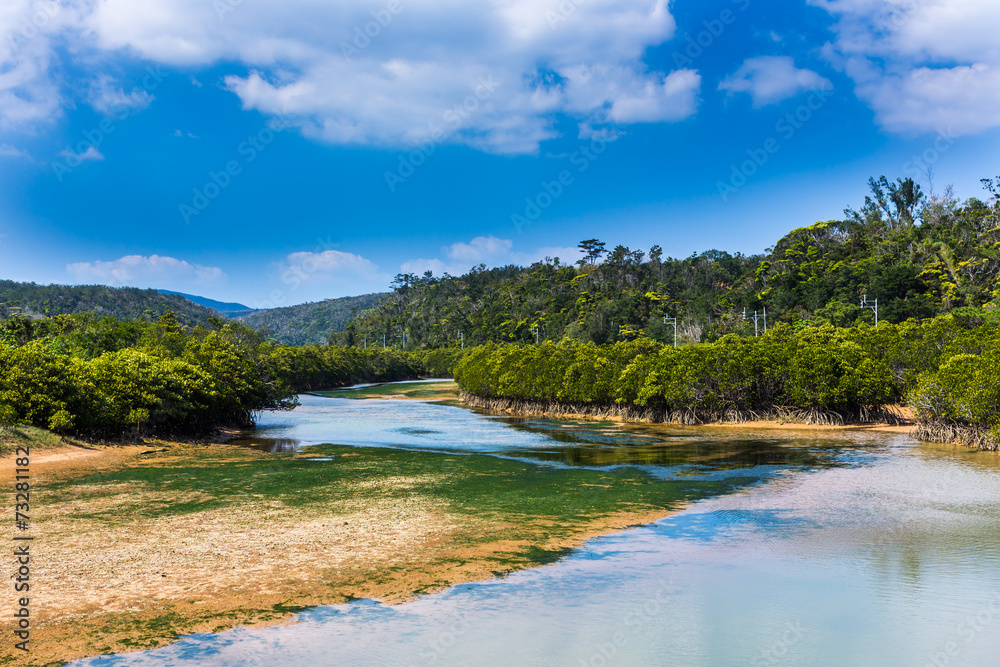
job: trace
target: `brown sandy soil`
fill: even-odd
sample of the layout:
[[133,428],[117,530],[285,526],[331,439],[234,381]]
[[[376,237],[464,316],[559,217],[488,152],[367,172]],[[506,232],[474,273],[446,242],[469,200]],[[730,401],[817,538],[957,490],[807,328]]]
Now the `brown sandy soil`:
[[[46,665],[95,654],[151,648],[172,642],[180,634],[285,622],[293,612],[306,607],[368,597],[396,603],[459,583],[483,580],[530,565],[514,557],[531,544],[548,550],[577,547],[592,537],[661,518],[668,513],[662,509],[620,513],[576,526],[560,539],[550,539],[545,521],[511,524],[448,514],[440,501],[417,495],[391,501],[380,498],[380,486],[410,487],[414,479],[392,478],[373,483],[369,493],[325,506],[288,507],[277,501],[257,500],[238,507],[177,516],[128,518],[137,506],[151,506],[175,500],[123,484],[118,488],[104,488],[96,501],[85,484],[73,488],[79,499],[46,505],[32,529],[31,653],[25,656],[7,640],[0,646],[0,664]],[[177,448],[179,458],[190,445],[161,443],[129,447],[52,450],[32,460],[32,480],[59,480],[114,467],[161,446]],[[0,609],[4,637],[9,637],[14,600],[7,594]],[[119,508],[122,521],[111,524],[88,513]]]
[[[27,657],[8,640],[0,645],[0,664],[47,665],[90,655],[150,648],[172,642],[181,634],[229,629],[236,626],[282,623],[301,608],[365,597],[396,603],[456,584],[485,579],[534,565],[523,560],[524,547],[534,546],[549,550],[578,547],[593,537],[659,519],[668,513],[662,509],[627,511],[562,528],[560,538],[551,537],[553,526],[540,519],[515,524],[451,514],[440,500],[415,494],[402,500],[383,499],[376,484],[364,493],[326,505],[285,506],[281,502],[255,499],[230,508],[150,518],[134,516],[137,507],[153,507],[178,500],[124,484],[94,497],[83,484],[73,488],[79,497],[48,505],[33,526],[31,587],[32,651]],[[183,458],[186,450],[221,445],[154,442],[129,447],[77,444],[42,450],[31,457],[32,481],[64,480],[125,465],[153,450],[170,449],[165,456]],[[711,427],[824,431],[862,428],[907,433],[910,426],[813,426],[765,421],[736,424],[715,424]],[[14,594],[2,596],[0,633],[10,638]],[[416,481],[402,477],[378,480],[383,487],[408,488]],[[12,474],[14,456],[0,458],[0,472]],[[116,509],[123,520],[108,523],[105,512]]]
[[912,431],[915,415],[912,409],[901,405],[896,405],[891,408],[904,419],[906,423],[899,425],[875,422],[871,423],[836,425],[807,424],[772,420],[764,420],[739,423],[713,423],[706,426],[728,428],[741,428],[783,430],[831,431],[848,430],[865,430],[909,435]]
[[[391,395],[382,397],[388,399],[426,402],[457,401],[459,396],[457,385],[455,389],[439,390],[430,395],[418,396],[409,396],[402,394]],[[365,400],[369,398],[377,398],[375,397],[364,397],[358,400]]]
[[[138,455],[146,446],[130,446],[126,447],[102,445],[67,444],[63,446],[42,450],[38,453],[31,453],[30,462],[32,472],[50,471],[58,469],[64,465],[74,463],[84,459],[92,458],[106,464],[115,459],[123,459]],[[16,456],[12,453],[0,459],[0,473],[14,470],[16,466]]]
[[[899,405],[889,406],[904,419],[904,424],[891,424],[883,422],[849,423],[841,425],[823,424],[809,424],[794,421],[760,420],[740,422],[712,422],[696,425],[689,425],[684,428],[761,429],[787,431],[821,431],[832,432],[848,430],[866,430],[910,435],[914,427],[915,414],[912,409]],[[674,424],[660,422],[638,421],[615,415],[597,415],[572,412],[549,411],[499,410],[486,409],[487,412],[561,419],[608,422],[626,424],[651,424],[670,427]]]

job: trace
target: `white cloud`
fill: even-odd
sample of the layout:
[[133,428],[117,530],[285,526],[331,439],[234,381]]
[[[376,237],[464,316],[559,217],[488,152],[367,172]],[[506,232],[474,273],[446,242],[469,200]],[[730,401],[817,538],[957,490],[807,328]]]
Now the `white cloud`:
[[133,255],[125,256],[113,261],[80,262],[67,265],[67,271],[77,282],[105,284],[117,286],[152,287],[161,288],[188,285],[214,284],[224,280],[227,276],[220,268],[193,264],[186,261],[154,254],[150,256]]
[[30,161],[34,161],[28,152],[11,145],[3,143],[0,143],[0,156],[5,157],[16,157],[28,159]]
[[480,236],[473,239],[468,243],[458,242],[441,250],[451,260],[476,263],[483,262],[498,257],[509,255],[512,245],[512,241],[491,236],[485,237]]
[[52,0],[4,0],[0,5],[0,130],[34,128],[59,117],[62,103],[59,80],[52,70],[55,59],[55,44],[68,28],[79,20],[79,14],[75,9]]
[[96,110],[104,114],[120,113],[122,109],[127,109],[133,112],[147,108],[155,98],[148,91],[137,87],[133,88],[131,92],[125,93],[123,88],[106,75],[100,75],[98,79],[91,83],[88,93],[88,102]]
[[354,295],[387,290],[391,279],[389,275],[381,272],[376,264],[362,256],[337,250],[318,250],[314,252],[303,251],[290,254],[272,266],[274,276],[281,287],[256,305],[266,307],[282,306],[309,300],[317,300],[347,295]]
[[418,275],[422,275],[429,270],[434,274],[440,276],[446,273],[453,275],[460,275],[465,273],[471,266],[463,268],[457,265],[449,265],[438,259],[415,259],[404,262],[400,267],[400,273],[410,273]]
[[[650,72],[642,60],[648,48],[672,38],[676,27],[665,0],[589,0],[572,4],[562,0],[505,0],[487,3],[447,0],[401,1],[395,14],[367,0],[214,3],[201,0],[72,0],[47,30],[69,39],[74,51],[100,56],[123,52],[159,63],[184,67],[237,66],[224,82],[246,108],[277,116],[313,139],[340,144],[411,146],[433,139],[500,153],[532,153],[541,141],[556,135],[556,114],[567,114],[579,122],[605,123],[671,122],[694,114],[701,80],[696,71]],[[38,103],[20,113],[21,121],[48,117],[61,103],[52,70],[45,59],[53,52],[47,39],[38,41],[39,55],[20,76],[21,86],[37,85]],[[90,103],[105,107],[116,102],[145,103],[110,83]],[[10,20],[27,13],[38,0],[13,0],[19,7]],[[0,77],[0,112],[6,112],[4,93],[3,73]],[[0,72],[12,62],[0,54]]]
[[83,153],[79,153],[65,149],[58,154],[68,159],[66,161],[72,165],[87,161],[101,161],[105,159],[102,153],[94,145],[90,145]]
[[526,266],[541,261],[558,257],[563,264],[572,264],[582,256],[579,248],[557,247],[543,247],[527,252],[514,251],[512,240],[490,236],[473,238],[469,243],[458,242],[440,249],[446,260],[438,258],[423,258],[410,260],[402,264],[400,268],[401,272],[421,275],[428,270],[439,277],[446,273],[457,276],[465,274],[472,268],[481,264],[494,267],[512,264]]
[[836,39],[825,50],[826,56],[856,82],[856,95],[874,109],[878,123],[890,131],[909,133],[947,131],[954,135],[973,134],[1000,125],[1000,43],[996,38],[996,28],[1000,23],[1000,3],[992,0],[809,0],[836,16]]
[[335,274],[369,279],[379,275],[377,265],[362,256],[336,250],[326,250],[321,252],[300,252],[289,254],[280,265],[283,270],[291,273],[303,281],[312,280],[324,280]]
[[750,93],[755,108],[778,103],[806,91],[815,90],[827,90],[833,87],[831,82],[812,70],[796,68],[792,58],[784,56],[762,56],[747,59],[735,73],[721,82],[717,88],[730,93]]
[[558,258],[561,264],[573,264],[584,256],[582,252],[578,247],[542,247],[534,250],[533,252],[523,255],[524,258],[518,263],[525,264],[529,264],[549,258],[553,259]]

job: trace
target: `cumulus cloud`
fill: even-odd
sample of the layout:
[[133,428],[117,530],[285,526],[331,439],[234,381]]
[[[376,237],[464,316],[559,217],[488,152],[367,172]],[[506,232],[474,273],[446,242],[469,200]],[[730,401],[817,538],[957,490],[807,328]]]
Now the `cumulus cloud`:
[[192,285],[215,284],[225,279],[226,275],[220,268],[193,264],[186,261],[154,254],[150,256],[132,255],[125,256],[113,261],[99,261],[74,263],[67,265],[67,271],[77,282],[105,284],[117,286],[153,287],[163,288],[181,285]]
[[460,242],[455,243],[443,249],[444,254],[450,259],[465,262],[478,263],[509,255],[512,245],[512,241],[491,236],[484,237],[480,236],[473,239],[468,243]]
[[792,58],[784,56],[761,56],[747,59],[735,73],[721,82],[718,88],[731,94],[738,93],[750,93],[754,107],[758,108],[783,101],[806,91],[815,90],[827,90],[832,88],[831,82],[814,71],[796,67]]
[[106,159],[96,146],[90,144],[84,152],[78,153],[68,149],[65,149],[58,154],[65,157],[68,163],[72,164],[76,164],[88,161],[101,161]]
[[32,157],[28,152],[11,145],[3,143],[0,143],[0,156],[5,157],[15,157],[27,159],[33,161]]
[[[349,0],[332,3],[298,0],[279,3],[213,3],[200,0],[73,0],[59,10],[69,18],[54,22],[78,49],[100,54],[124,52],[159,63],[185,67],[238,66],[224,82],[246,108],[277,116],[313,139],[340,144],[411,146],[430,140],[465,144],[484,151],[519,153],[536,151],[540,141],[556,136],[556,116],[565,113],[579,122],[621,124],[677,121],[696,111],[700,78],[694,70],[650,71],[643,60],[646,50],[673,37],[676,27],[665,0],[589,0],[584,4],[553,0],[508,0],[496,3],[471,3],[460,0],[425,0],[418,5]],[[141,102],[110,83],[90,102],[97,107],[124,102]],[[45,61],[36,59],[20,80],[52,82],[52,74]],[[28,12],[37,0],[13,0],[21,14]],[[50,87],[37,89],[50,102],[60,102]],[[37,42],[41,53],[52,53],[44,40]],[[43,106],[34,105],[35,112],[44,115]]]
[[890,131],[910,133],[947,131],[953,135],[974,134],[1000,125],[1000,48],[996,39],[996,26],[1000,24],[1000,3],[988,0],[809,0],[836,17],[835,40],[824,49],[826,56],[856,82],[856,95],[874,109],[878,123]]
[[468,242],[458,242],[442,248],[441,253],[444,258],[423,258],[410,260],[402,264],[400,268],[401,272],[421,275],[429,270],[438,277],[447,273],[451,275],[462,275],[474,267],[483,264],[493,267],[514,264],[525,266],[540,261],[557,258],[563,263],[573,263],[582,256],[579,248],[557,247],[543,247],[527,252],[513,251],[513,241],[492,236],[479,236]]
[[280,265],[284,271],[302,281],[317,280],[322,281],[335,274],[369,279],[379,275],[377,265],[362,256],[336,250],[327,250],[320,252],[300,252],[289,254]]
[[22,0],[5,0],[0,6],[0,130],[6,130],[37,126],[57,117],[61,106],[59,87],[50,70],[54,59],[54,37],[64,30],[67,24],[67,10],[54,1]]
[[127,109],[134,112],[147,108],[152,102],[154,98],[148,91],[138,87],[133,88],[130,92],[126,93],[122,87],[110,77],[106,75],[102,75],[91,83],[88,93],[88,102],[96,110],[104,114],[116,113],[123,109]]
[[267,300],[258,302],[257,307],[274,307],[311,300],[318,300],[340,296],[361,294],[386,290],[391,280],[390,276],[380,271],[378,266],[370,260],[359,255],[332,249],[319,250],[313,252],[305,251],[289,254],[272,266],[274,276],[281,287],[268,296]]

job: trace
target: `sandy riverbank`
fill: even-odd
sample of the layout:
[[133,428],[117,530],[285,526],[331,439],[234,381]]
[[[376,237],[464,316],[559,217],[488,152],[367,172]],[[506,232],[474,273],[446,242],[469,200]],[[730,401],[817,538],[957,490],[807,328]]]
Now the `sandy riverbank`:
[[[157,441],[134,447],[69,447],[46,451],[33,459],[32,650],[28,657],[14,653],[10,642],[0,648],[2,664],[49,664],[84,656],[149,648],[169,643],[182,634],[285,621],[300,608],[368,597],[395,603],[458,583],[481,580],[539,564],[546,557],[579,546],[592,537],[661,518],[675,508],[638,499],[614,498],[590,516],[565,516],[495,511],[486,497],[482,513],[457,508],[435,491],[434,466],[416,473],[399,474],[396,452],[337,451],[338,471],[345,477],[326,495],[304,487],[305,503],[289,494],[239,494],[220,506],[210,485],[168,489],[157,479],[226,469],[252,479],[284,471],[272,468],[275,455],[217,444],[188,444]],[[293,476],[314,453],[281,458]],[[7,595],[1,612],[9,619],[14,605]],[[474,457],[453,457],[466,464]],[[500,470],[501,477],[520,473]],[[473,474],[490,475],[488,468]]]
[[[335,447],[329,454],[337,463],[328,476],[315,474],[319,450],[278,455],[216,443],[148,442],[131,447],[72,442],[33,451],[32,651],[27,662],[8,645],[0,646],[0,664],[50,664],[84,656],[157,647],[190,632],[214,632],[238,626],[283,623],[302,608],[365,597],[396,603],[459,583],[482,580],[544,563],[598,535],[657,520],[684,506],[684,499],[669,492],[652,496],[641,474],[574,471],[563,481],[549,475],[540,487],[533,466],[498,459]],[[823,426],[765,421],[710,425],[705,428],[826,431],[863,428],[906,434],[908,425]],[[454,401],[454,387],[444,384],[427,388],[403,387],[397,394],[382,388],[356,397]],[[582,504],[546,512],[536,508],[551,505],[551,497],[573,498]],[[498,505],[495,499],[517,493],[525,481],[523,505]],[[475,494],[455,486],[455,479],[481,479]],[[12,473],[14,456],[0,459],[0,472]],[[8,598],[0,612],[10,619],[14,602]],[[557,415],[561,417],[594,418],[587,415]]]

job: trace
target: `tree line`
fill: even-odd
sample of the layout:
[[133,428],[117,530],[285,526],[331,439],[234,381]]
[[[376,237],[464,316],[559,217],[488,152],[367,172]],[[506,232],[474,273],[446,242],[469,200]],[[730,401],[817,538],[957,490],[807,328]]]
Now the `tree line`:
[[603,344],[646,338],[661,342],[673,341],[675,317],[679,340],[684,343],[715,341],[730,333],[753,334],[754,326],[743,319],[743,310],[767,311],[769,324],[781,322],[797,327],[828,323],[842,327],[873,321],[874,314],[859,307],[862,295],[879,304],[879,320],[894,323],[952,313],[977,312],[996,308],[1000,294],[1000,180],[984,179],[986,197],[959,201],[949,187],[943,193],[925,192],[911,179],[888,180],[884,177],[869,180],[870,194],[858,210],[846,208],[843,220],[825,221],[790,231],[763,254],[748,256],[715,250],[673,259],[660,245],[643,252],[619,245],[611,249],[597,238],[580,242],[580,257],[548,258],[529,266],[477,267],[462,276],[399,274],[392,294],[330,336],[330,342],[349,345],[382,340],[411,349],[467,346],[488,343],[574,340]]
[[0,319],[19,314],[50,317],[62,314],[89,313],[111,316],[121,320],[143,319],[154,320],[168,311],[172,312],[179,322],[186,325],[206,324],[211,318],[220,316],[215,310],[195,303],[177,294],[164,294],[152,289],[143,289],[127,287],[117,288],[100,285],[40,285],[0,279]]
[[417,378],[441,362],[442,353],[432,356],[387,349],[316,346],[289,347],[268,342],[261,333],[241,323],[213,319],[209,324],[184,328],[170,311],[151,323],[143,319],[126,321],[86,314],[37,319],[17,315],[0,321],[0,423],[29,424],[57,432],[99,437],[202,434],[219,427],[249,427],[260,410],[294,408],[297,393],[367,381],[384,381]]
[[794,419],[812,423],[844,423],[849,421],[894,418],[892,406],[906,402],[917,411],[923,434],[937,440],[969,439],[982,448],[995,449],[1000,437],[1000,326],[981,324],[950,315],[927,320],[839,329],[828,323],[798,329],[781,322],[759,338],[727,334],[716,341],[677,348],[647,339],[601,345],[570,340],[535,345],[519,343],[489,343],[469,351],[457,365],[455,377],[470,403],[487,407],[539,412],[580,413],[689,424],[769,418]]

